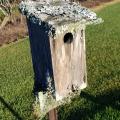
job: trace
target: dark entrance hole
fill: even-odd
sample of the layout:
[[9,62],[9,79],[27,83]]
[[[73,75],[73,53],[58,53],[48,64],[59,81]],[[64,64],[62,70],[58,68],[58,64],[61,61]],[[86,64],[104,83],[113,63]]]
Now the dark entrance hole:
[[73,34],[69,32],[70,33],[66,33],[64,36],[64,43],[71,43],[73,40]]

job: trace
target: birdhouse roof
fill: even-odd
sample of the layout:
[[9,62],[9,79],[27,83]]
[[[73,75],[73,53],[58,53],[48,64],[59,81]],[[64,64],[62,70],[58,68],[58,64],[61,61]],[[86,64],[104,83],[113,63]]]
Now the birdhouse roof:
[[38,2],[28,0],[30,1],[23,1],[21,2],[19,7],[21,12],[29,18],[32,22],[41,24],[41,22],[43,22],[47,23],[51,25],[58,26],[71,23],[75,23],[78,22],[78,23],[87,25],[90,24],[97,24],[102,22],[102,19],[97,17],[96,13],[92,12],[91,10],[81,6],[81,5],[78,4],[73,2],[67,2],[63,1],[47,3],[46,2],[42,2],[38,1]]

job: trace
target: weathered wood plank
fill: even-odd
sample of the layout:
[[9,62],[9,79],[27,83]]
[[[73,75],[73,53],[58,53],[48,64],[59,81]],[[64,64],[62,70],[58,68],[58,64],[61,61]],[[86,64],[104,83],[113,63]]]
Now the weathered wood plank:
[[58,100],[64,98],[65,96],[66,98],[68,94],[73,91],[76,90],[82,89],[84,87],[85,83],[84,78],[85,80],[85,68],[86,64],[85,52],[85,40],[84,36],[85,28],[82,28],[77,31],[76,32],[73,36],[74,36],[74,39],[72,43],[64,43],[64,37],[65,33],[58,36],[55,40],[51,40],[50,44],[51,48],[52,59],[53,67],[54,78],[56,91],[56,97]]
[[49,111],[48,115],[48,119],[51,120],[58,120],[57,111],[56,109],[53,109]]

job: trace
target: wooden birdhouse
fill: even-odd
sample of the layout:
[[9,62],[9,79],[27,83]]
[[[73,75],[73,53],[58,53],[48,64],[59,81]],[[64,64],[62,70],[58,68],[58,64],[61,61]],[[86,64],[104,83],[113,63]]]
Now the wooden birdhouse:
[[40,107],[42,111],[48,111],[54,107],[64,102],[78,93],[83,89],[87,87],[86,57],[85,36],[85,31],[86,25],[91,24],[96,24],[101,22],[103,20],[100,18],[98,18],[96,14],[88,9],[79,5],[75,3],[60,1],[56,2],[25,1],[20,3],[20,11],[25,15],[26,15],[29,33],[31,51],[35,78],[34,85],[34,93],[37,94],[40,103]]

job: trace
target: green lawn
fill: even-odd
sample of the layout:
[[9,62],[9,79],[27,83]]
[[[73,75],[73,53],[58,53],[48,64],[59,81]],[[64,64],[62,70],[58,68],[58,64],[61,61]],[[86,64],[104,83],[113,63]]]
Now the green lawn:
[[5,16],[0,9],[0,24],[1,24]]
[[[87,56],[88,81],[89,86],[80,95],[73,99],[71,103],[60,107],[59,110],[59,120],[120,120],[120,4],[116,4],[103,9],[99,13],[98,11],[98,15],[103,18],[105,22],[99,25],[95,25],[87,27],[86,32]],[[33,96],[31,91],[33,86],[33,74],[31,61],[30,56],[30,52],[28,39],[9,46],[3,47],[0,48],[0,120],[35,120],[32,114],[32,110]]]

